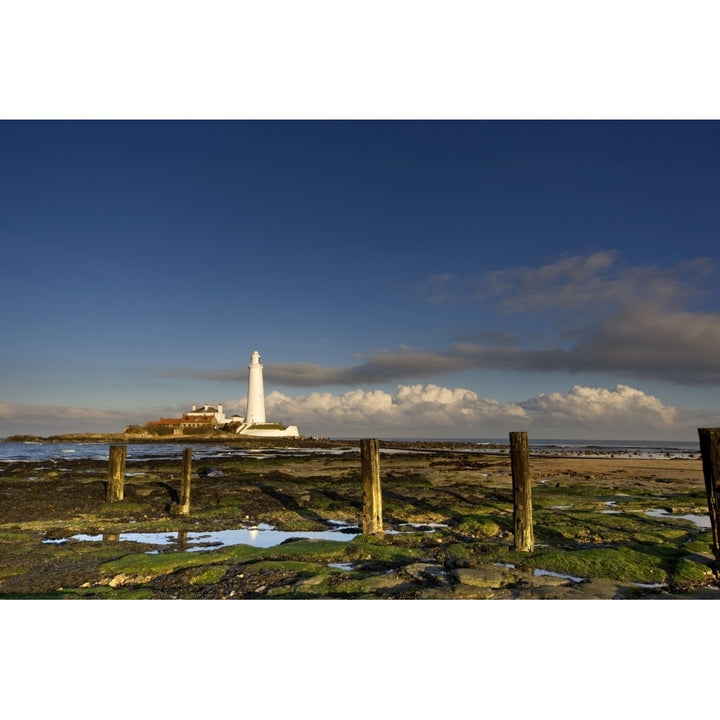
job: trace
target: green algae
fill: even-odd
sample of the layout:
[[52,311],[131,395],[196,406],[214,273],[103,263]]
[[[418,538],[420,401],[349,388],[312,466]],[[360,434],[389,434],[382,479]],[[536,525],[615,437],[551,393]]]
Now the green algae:
[[[535,553],[516,553],[512,548],[512,497],[507,474],[464,477],[460,458],[442,459],[427,472],[401,470],[405,460],[383,459],[383,468],[395,464],[395,469],[383,472],[384,516],[387,533],[374,536],[358,535],[348,542],[296,539],[268,549],[240,545],[189,552],[170,548],[151,554],[139,551],[150,547],[112,541],[42,545],[43,531],[58,539],[76,534],[108,535],[129,532],[207,531],[238,528],[252,512],[252,523],[267,522],[285,530],[327,529],[326,519],[358,518],[361,505],[360,475],[356,470],[336,472],[349,459],[334,457],[322,459],[242,459],[222,464],[223,480],[194,482],[190,518],[170,518],[166,510],[177,482],[170,469],[154,469],[127,482],[125,501],[103,505],[101,492],[88,481],[85,501],[65,514],[0,527],[0,596],[15,597],[26,567],[34,570],[38,598],[262,597],[281,598],[482,597],[455,579],[454,570],[507,563],[530,573],[537,568],[589,580],[573,587],[608,587],[603,597],[638,597],[647,592],[624,589],[619,583],[663,583],[679,591],[711,583],[712,539],[680,515],[707,513],[703,485],[638,478],[617,488],[610,477],[562,475],[533,488]],[[441,580],[404,570],[415,563],[435,563],[453,580]],[[545,588],[526,592],[526,597],[564,597],[560,590]],[[429,533],[402,524],[440,522],[448,526]],[[669,515],[651,518],[646,511],[661,507]],[[326,477],[316,468],[321,462],[336,474]],[[472,460],[478,470],[499,462]],[[66,565],[75,567],[72,573],[58,572]],[[332,563],[352,566],[340,568],[328,567]]]
[[665,582],[669,576],[663,565],[663,558],[650,547],[646,551],[625,547],[612,547],[559,551],[555,550],[533,554],[531,558],[524,559],[533,567],[579,578],[606,578],[623,581],[653,583]]
[[190,584],[195,585],[213,585],[220,581],[227,573],[230,566],[226,564],[218,564],[205,567],[201,572],[190,579]]
[[245,545],[238,545],[226,549],[207,552],[196,552],[182,551],[152,554],[144,553],[129,553],[112,561],[100,564],[98,568],[99,572],[106,576],[125,575],[147,576],[151,577],[169,573],[181,568],[185,568],[215,564],[233,560],[242,562],[254,556],[259,550]]
[[463,517],[461,521],[454,526],[454,531],[479,539],[487,539],[502,536],[503,529],[497,520],[492,518],[477,514],[471,514]]
[[710,559],[706,562],[700,562],[688,557],[681,558],[676,566],[672,575],[672,585],[677,590],[685,590],[697,587],[705,586],[711,582],[713,578],[713,573]]
[[713,543],[712,532],[709,531],[700,533],[690,541],[684,545],[684,549],[688,552],[703,554],[709,558],[713,558]]
[[400,564],[414,561],[423,557],[423,551],[417,548],[396,545],[392,541],[392,536],[376,535],[359,535],[345,545],[343,554],[346,561],[365,562]]

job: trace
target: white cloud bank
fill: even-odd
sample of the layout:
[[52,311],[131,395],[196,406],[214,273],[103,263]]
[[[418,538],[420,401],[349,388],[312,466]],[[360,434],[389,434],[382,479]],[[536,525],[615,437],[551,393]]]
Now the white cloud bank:
[[298,425],[303,434],[335,437],[350,436],[465,438],[505,437],[509,431],[524,430],[538,437],[551,437],[611,439],[695,439],[697,428],[718,422],[705,414],[679,410],[640,390],[624,385],[612,389],[575,386],[567,393],[541,394],[524,402],[502,404],[496,400],[480,397],[471,390],[459,388],[450,389],[432,385],[400,385],[395,393],[355,390],[341,394],[315,392],[293,398],[275,391],[266,396],[267,417]]
[[[545,393],[518,403],[502,403],[494,399],[481,397],[469,389],[417,384],[399,385],[396,392],[356,389],[340,394],[317,392],[291,397],[274,390],[266,396],[267,420],[296,424],[303,435],[333,437],[428,438],[505,438],[510,431],[526,431],[537,438],[548,438],[692,440],[697,439],[697,427],[720,426],[720,413],[683,410],[663,403],[659,398],[627,385],[618,385],[614,388],[573,386],[567,393]],[[157,408],[146,415],[118,411],[0,403],[0,437],[15,434],[49,435],[76,432],[120,432],[127,424],[142,424],[149,419],[180,414],[185,408]],[[226,414],[245,413],[245,397],[225,403]]]

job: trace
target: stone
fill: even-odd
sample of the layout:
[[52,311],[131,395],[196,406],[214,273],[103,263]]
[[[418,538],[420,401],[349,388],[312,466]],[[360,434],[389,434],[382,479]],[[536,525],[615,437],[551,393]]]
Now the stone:
[[412,563],[404,568],[405,572],[409,574],[413,579],[420,581],[428,579],[436,581],[447,581],[444,565],[428,563]]
[[459,583],[480,587],[497,588],[501,588],[506,587],[515,583],[516,579],[514,575],[506,569],[501,567],[483,567],[479,568],[457,568],[452,571],[452,574]]

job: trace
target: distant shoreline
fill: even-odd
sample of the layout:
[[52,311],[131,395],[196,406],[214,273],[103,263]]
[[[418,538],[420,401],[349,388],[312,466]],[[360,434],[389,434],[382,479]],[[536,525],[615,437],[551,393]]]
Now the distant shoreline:
[[71,433],[48,436],[40,436],[24,434],[18,434],[5,437],[2,442],[74,443],[116,444],[120,443],[133,444],[159,444],[222,443],[252,446],[265,443],[279,443],[302,446],[315,446],[325,444],[347,443],[352,441],[333,440],[328,438],[282,437],[277,438],[267,437],[262,438],[229,434],[172,435],[166,436],[129,434],[119,433]]
[[[215,434],[155,436],[116,433],[71,433],[44,437],[32,435],[14,435],[4,438],[3,442],[38,443],[60,444],[65,443],[120,444],[169,444],[178,445],[201,444],[224,444],[239,447],[263,447],[330,448],[356,446],[360,444],[360,439],[352,439],[317,437],[254,437],[237,435]],[[380,444],[386,447],[419,448],[419,449],[440,448],[448,449],[475,446],[481,441],[423,440],[393,440],[379,439]],[[501,443],[489,445],[483,442],[484,447],[500,448],[506,446]]]
[[[359,449],[361,438],[297,437],[253,437],[215,431],[211,433],[160,436],[135,433],[74,433],[46,436],[19,434],[0,439],[0,460],[11,460],[34,453],[17,450],[14,456],[9,446],[55,445],[102,446],[118,445],[135,446],[217,446],[252,452],[260,450],[285,452],[289,450],[327,451],[332,452],[342,449]],[[624,459],[658,458],[678,460],[683,459],[700,460],[699,446],[689,441],[627,441],[608,441],[550,440],[537,438],[529,441],[529,453],[534,457],[552,457],[563,458],[574,457]],[[377,438],[383,452],[445,452],[502,455],[509,454],[509,442],[499,438],[481,439]],[[64,451],[68,453],[83,452],[78,448]]]

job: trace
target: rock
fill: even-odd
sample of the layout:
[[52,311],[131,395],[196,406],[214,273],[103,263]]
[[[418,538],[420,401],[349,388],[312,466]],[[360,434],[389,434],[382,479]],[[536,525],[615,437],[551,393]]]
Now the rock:
[[221,470],[217,468],[203,468],[198,471],[198,476],[200,477],[215,478],[219,478],[223,476],[223,474]]
[[457,568],[452,571],[452,574],[459,583],[480,587],[495,588],[502,588],[513,584],[517,581],[515,577],[508,569],[500,567],[482,567],[480,568]]
[[523,573],[521,578],[523,582],[529,585],[537,587],[551,587],[568,586],[574,583],[572,580],[568,578],[559,577],[551,575],[537,575],[529,573]]
[[414,563],[409,565],[405,566],[405,570],[410,576],[416,580],[421,581],[429,579],[435,581],[447,581],[447,579],[444,566],[438,564],[422,563]]
[[525,589],[518,595],[518,599],[541,599],[554,600],[571,599],[576,600],[589,599],[589,596],[575,586],[550,586],[546,585]]

